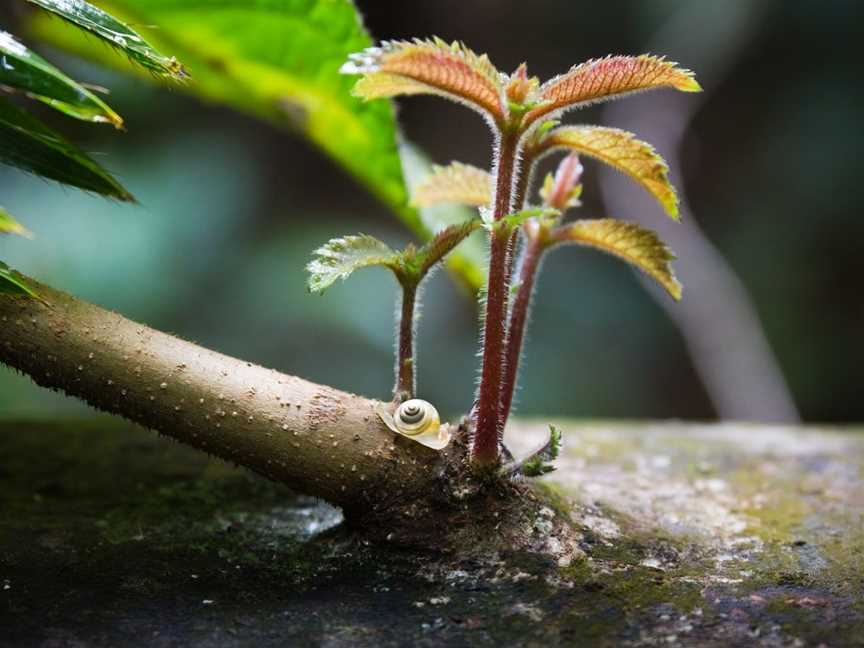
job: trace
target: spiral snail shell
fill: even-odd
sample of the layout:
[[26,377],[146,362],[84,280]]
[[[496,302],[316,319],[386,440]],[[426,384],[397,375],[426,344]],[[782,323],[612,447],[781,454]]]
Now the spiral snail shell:
[[437,409],[429,402],[419,399],[411,399],[398,406],[392,415],[382,408],[377,413],[388,428],[427,447],[438,450],[442,449],[447,446],[451,438],[448,424],[441,424]]

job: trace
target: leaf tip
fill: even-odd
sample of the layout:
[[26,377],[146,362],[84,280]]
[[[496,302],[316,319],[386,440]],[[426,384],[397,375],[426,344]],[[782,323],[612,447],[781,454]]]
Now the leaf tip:
[[691,72],[688,78],[680,83],[677,87],[677,89],[683,92],[697,93],[704,91],[701,85],[696,79],[692,72]]

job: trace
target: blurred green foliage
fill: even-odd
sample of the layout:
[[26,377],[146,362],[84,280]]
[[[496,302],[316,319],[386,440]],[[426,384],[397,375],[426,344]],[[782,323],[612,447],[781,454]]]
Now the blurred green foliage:
[[[129,132],[121,138],[63,123],[63,132],[83,142],[139,199],[141,207],[119,205],[56,187],[8,169],[0,172],[4,205],[36,234],[34,242],[0,238],[0,258],[40,279],[162,329],[266,365],[371,396],[387,397],[392,382],[394,280],[384,271],[368,270],[319,299],[306,294],[304,268],[311,251],[329,238],[363,230],[398,248],[410,239],[403,226],[340,169],[301,139],[243,116],[61,58],[51,51],[51,59],[74,77],[114,88],[111,103],[125,118]],[[694,213],[749,288],[806,420],[864,420],[864,405],[858,395],[864,303],[860,296],[864,223],[859,217],[858,180],[862,171],[858,117],[864,109],[864,90],[857,81],[855,3],[838,0],[828,3],[771,3],[726,79],[704,80],[709,98],[685,144],[685,185]],[[594,254],[555,252],[542,269],[524,365],[520,415],[712,418],[713,413],[676,330],[621,264]],[[642,52],[686,1],[582,3],[548,0],[536,2],[419,3],[406,10],[401,2],[360,2],[369,30],[382,39],[434,34],[464,40],[508,70],[527,58],[538,63],[531,72],[545,78],[593,55]],[[476,311],[443,272],[428,282],[419,329],[419,393],[448,415],[464,411],[472,402],[476,372]],[[405,132],[441,164],[456,159],[487,166],[490,140],[479,119],[431,99],[403,103],[398,115]],[[8,370],[0,370],[0,412],[11,415],[84,412],[75,402],[49,394]],[[584,215],[606,215],[598,196],[595,165],[586,162]],[[694,39],[713,27],[707,18],[680,26]],[[654,50],[676,60],[676,51]]]
[[[389,102],[363,102],[350,93],[356,79],[340,74],[340,68],[350,54],[361,51],[373,44],[350,0],[204,0],[191,4],[183,0],[104,0],[101,6],[133,23],[159,25],[152,33],[153,42],[181,59],[192,79],[182,89],[212,102],[224,104],[302,134],[341,164],[423,239],[452,221],[436,221],[434,212],[422,212],[410,207],[400,158],[394,109]],[[99,44],[40,15],[35,15],[30,29],[42,39],[99,62],[118,65]],[[461,252],[456,254],[450,265],[472,286],[478,288],[482,279],[481,265]],[[135,71],[121,64],[120,69]]]

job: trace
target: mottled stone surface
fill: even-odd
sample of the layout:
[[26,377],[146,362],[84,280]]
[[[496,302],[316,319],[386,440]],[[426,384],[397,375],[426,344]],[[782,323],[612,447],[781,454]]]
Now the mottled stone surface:
[[[568,445],[558,471],[544,479],[559,508],[571,509],[582,535],[575,559],[565,565],[532,555],[499,555],[467,562],[366,544],[338,530],[339,512],[122,422],[102,418],[88,423],[0,423],[0,646],[154,645],[257,646],[535,645],[864,646],[864,433],[812,428],[800,430],[744,425],[625,424],[559,422]],[[523,422],[513,445],[523,450],[541,441],[544,427]],[[546,513],[535,522],[541,534]]]

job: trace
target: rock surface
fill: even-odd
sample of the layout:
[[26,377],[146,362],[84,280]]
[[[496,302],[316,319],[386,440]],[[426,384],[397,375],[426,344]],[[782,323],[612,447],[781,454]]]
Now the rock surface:
[[[582,536],[573,560],[563,565],[533,555],[499,555],[465,562],[451,556],[423,555],[365,543],[339,530],[339,511],[121,422],[102,418],[84,423],[0,423],[0,646],[127,645],[279,646],[520,645],[864,646],[864,434],[853,430],[797,429],[735,424],[713,425],[560,422],[568,446],[557,471],[543,479],[561,507],[572,511]],[[517,453],[541,442],[544,426],[522,421],[513,444]]]

